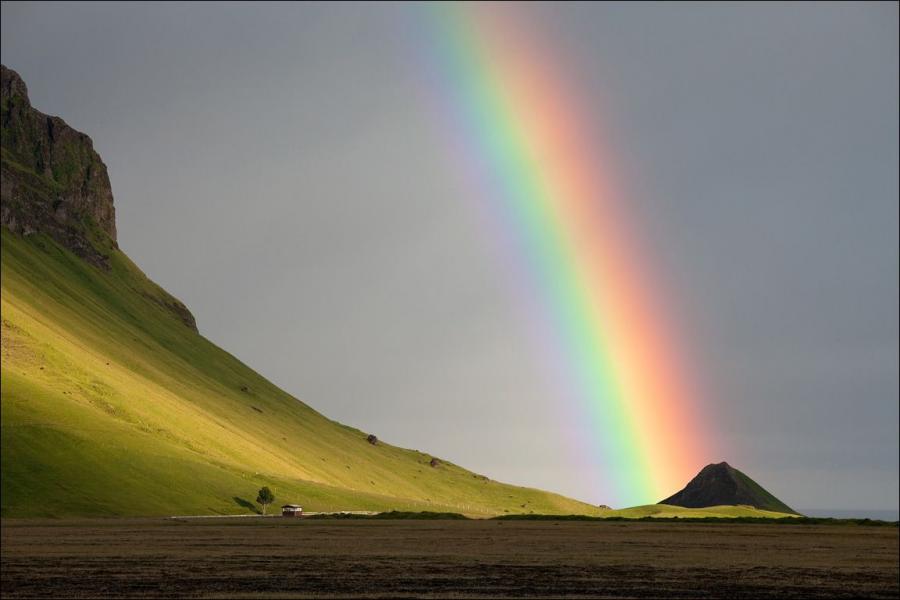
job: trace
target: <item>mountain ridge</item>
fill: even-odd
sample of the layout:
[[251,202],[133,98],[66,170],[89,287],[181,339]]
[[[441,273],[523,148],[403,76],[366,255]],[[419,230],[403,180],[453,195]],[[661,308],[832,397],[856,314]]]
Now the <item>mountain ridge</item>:
[[[93,147],[93,142],[89,136],[72,128],[60,117],[47,115],[32,107],[25,82],[16,71],[0,64],[0,100],[3,106],[2,143],[4,158],[4,179],[8,187],[3,191],[2,222],[14,232],[27,234],[33,231],[44,231],[77,254],[98,265],[104,265],[103,258],[90,252],[90,241],[83,218],[87,217],[115,243],[117,238],[113,197],[106,166]],[[52,203],[43,210],[33,211],[34,204],[43,204],[46,200],[41,192],[50,194]],[[42,177],[37,180],[31,176],[33,172]]]
[[298,502],[308,510],[433,510],[481,515],[536,512],[597,514],[596,507],[550,492],[500,483],[427,453],[368,441],[369,433],[333,421],[284,391],[199,334],[190,310],[147,277],[119,248],[116,238],[113,199],[106,170],[89,137],[31,107],[24,82],[13,70],[2,67],[2,227],[0,307],[2,311],[2,374],[0,388],[2,481],[0,507],[3,516],[227,514],[252,512],[256,491],[265,484],[276,491],[276,502]]
[[[0,161],[0,223],[14,233],[26,236],[42,232],[81,258],[102,269],[110,270],[110,253],[118,249],[114,200],[106,166],[94,147],[90,136],[72,128],[60,117],[46,115],[31,105],[26,84],[16,71],[0,64],[0,101],[2,108],[0,119],[0,136],[2,152]],[[196,331],[196,321],[190,310],[179,300],[157,285],[152,291],[145,290],[147,297],[175,315],[184,325]]]

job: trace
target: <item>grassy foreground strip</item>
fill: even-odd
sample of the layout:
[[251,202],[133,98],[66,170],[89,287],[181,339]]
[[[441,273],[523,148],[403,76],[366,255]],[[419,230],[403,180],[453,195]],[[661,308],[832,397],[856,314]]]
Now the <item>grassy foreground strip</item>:
[[[830,525],[853,526],[898,527],[898,522],[864,519],[845,519],[796,516],[790,515],[782,517],[754,517],[748,516],[722,517],[706,517],[654,516],[631,517],[617,516],[563,515],[534,514],[499,515],[489,519],[496,521],[532,521],[637,522],[686,523],[711,523],[734,524],[738,523],[792,525]],[[302,519],[327,520],[481,520],[458,513],[434,512],[425,511],[417,512],[391,511],[372,515],[337,513],[312,515]]]
[[476,520],[460,513],[423,511],[417,512],[395,511],[389,511],[371,515],[343,513],[320,514],[308,516],[304,516],[303,520],[311,519],[316,520],[429,520]]
[[806,517],[682,517],[675,516],[671,517],[646,516],[642,517],[623,517],[619,516],[599,517],[584,515],[506,515],[491,518],[492,520],[529,521],[613,521],[618,522],[637,521],[641,522],[700,523],[743,524],[810,525],[874,526],[879,527],[898,527],[900,523],[896,522],[866,519],[849,519]]

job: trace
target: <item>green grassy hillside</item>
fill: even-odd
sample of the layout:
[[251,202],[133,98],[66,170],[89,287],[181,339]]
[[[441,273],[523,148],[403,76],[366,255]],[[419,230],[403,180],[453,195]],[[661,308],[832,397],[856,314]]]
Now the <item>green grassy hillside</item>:
[[296,502],[311,510],[437,510],[487,515],[523,512],[597,514],[594,507],[547,492],[501,484],[442,460],[438,467],[430,467],[430,455],[385,444],[370,445],[364,432],[332,421],[278,388],[186,326],[171,307],[177,301],[153,283],[95,227],[93,243],[111,258],[109,272],[90,265],[43,235],[18,236],[2,228],[2,514],[6,516],[69,515],[149,515],[247,512],[262,484],[275,489],[278,502]]

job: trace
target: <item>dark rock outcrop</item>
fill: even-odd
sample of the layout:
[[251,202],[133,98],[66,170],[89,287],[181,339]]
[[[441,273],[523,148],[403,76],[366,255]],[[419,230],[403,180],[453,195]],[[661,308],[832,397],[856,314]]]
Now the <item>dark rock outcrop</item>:
[[41,231],[94,265],[108,267],[107,247],[116,248],[115,212],[111,188],[105,164],[94,150],[92,140],[86,135],[71,128],[61,118],[44,114],[31,106],[26,85],[17,72],[0,65],[0,89],[2,141],[2,185],[0,189],[0,221],[15,233],[27,234]]
[[[0,150],[0,224],[17,235],[45,234],[92,265],[106,270],[110,270],[110,256],[118,251],[113,196],[105,164],[94,149],[90,137],[71,128],[61,118],[44,114],[31,106],[26,85],[15,71],[0,64]],[[140,291],[146,298],[167,310],[193,331],[197,330],[194,317],[185,305],[153,283]]]
[[785,513],[799,514],[767,491],[745,474],[724,462],[707,465],[682,490],[658,503],[689,508],[699,508],[724,505],[746,505],[760,509]]

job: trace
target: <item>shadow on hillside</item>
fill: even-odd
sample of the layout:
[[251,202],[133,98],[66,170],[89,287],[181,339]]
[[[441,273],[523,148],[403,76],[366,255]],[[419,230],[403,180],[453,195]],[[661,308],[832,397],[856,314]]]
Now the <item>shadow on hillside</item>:
[[235,502],[235,503],[242,507],[246,508],[251,511],[257,514],[261,514],[261,512],[256,505],[244,499],[236,496],[232,498]]

